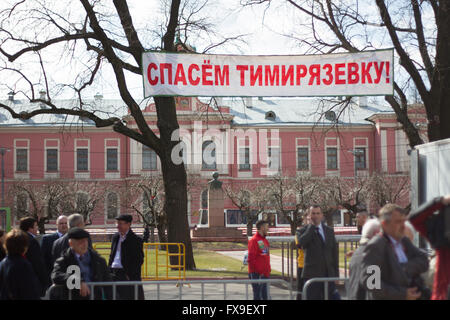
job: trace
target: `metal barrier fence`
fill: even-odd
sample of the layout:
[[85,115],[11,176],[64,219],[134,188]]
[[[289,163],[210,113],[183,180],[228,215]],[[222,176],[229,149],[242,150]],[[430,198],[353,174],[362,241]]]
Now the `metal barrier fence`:
[[[297,275],[298,263],[298,250],[295,244],[295,236],[268,236],[267,240],[272,243],[281,243],[282,253],[282,277],[289,280],[292,286]],[[347,278],[348,274],[349,259],[346,254],[358,247],[361,236],[359,235],[335,235],[336,241],[338,242],[339,248],[338,254],[339,261],[343,260],[344,270],[344,277]],[[340,247],[343,243],[343,248]]]
[[[302,300],[307,300],[307,293],[308,288],[314,283],[322,283],[320,282],[327,283],[333,281],[333,282],[338,281],[344,281],[345,288],[347,288],[347,283],[349,279],[347,278],[338,278],[340,277],[327,278],[323,277],[325,278],[313,278],[307,281],[304,285],[302,292]],[[328,285],[324,285],[324,299],[328,301],[329,294],[329,290]]]
[[[245,291],[245,299],[249,301],[249,285],[256,283],[267,283],[268,296],[270,299],[270,285],[277,284],[285,286],[288,293],[289,300],[293,300],[293,295],[292,288],[288,282],[282,279],[231,279],[229,280],[183,280],[177,281],[173,280],[159,281],[134,281],[112,282],[89,282],[85,283],[89,286],[90,292],[89,299],[94,300],[94,290],[96,286],[112,286],[112,300],[117,300],[117,287],[122,286],[134,286],[134,299],[137,300],[138,294],[138,286],[145,285],[145,286],[150,285],[157,287],[156,296],[156,300],[161,300],[161,285],[176,285],[178,288],[178,299],[182,301],[183,293],[183,285],[201,284],[200,293],[201,300],[205,300],[205,285],[210,284],[216,285],[214,288],[216,295],[218,291],[218,285],[223,285],[223,299],[227,300],[227,284],[243,284],[246,286]],[[69,300],[72,300],[71,290],[69,290]],[[191,295],[188,299],[192,299]]]
[[[186,279],[185,258],[185,245],[182,243],[143,243],[144,258],[144,262],[141,269],[141,274],[142,280],[177,280]],[[93,249],[97,251],[100,255],[108,257],[111,250],[111,243],[109,242],[93,243]],[[177,257],[177,263],[173,264],[171,262],[171,257]],[[176,247],[176,252],[171,252],[170,248]],[[160,249],[165,247],[165,250]],[[174,274],[173,270],[176,270]],[[152,248],[154,252],[153,255]]]

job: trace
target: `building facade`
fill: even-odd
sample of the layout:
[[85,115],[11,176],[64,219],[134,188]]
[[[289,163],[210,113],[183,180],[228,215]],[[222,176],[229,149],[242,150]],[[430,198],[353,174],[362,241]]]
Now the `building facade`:
[[[212,173],[217,171],[224,186],[250,185],[269,180],[275,175],[291,177],[301,174],[322,177],[335,176],[350,179],[369,176],[376,171],[395,178],[409,175],[408,141],[392,110],[385,105],[368,105],[364,97],[344,108],[337,103],[316,99],[218,99],[212,100],[178,97],[176,101],[180,131],[174,135],[174,140],[181,139],[178,150],[174,150],[174,161],[184,161],[191,184],[188,188],[188,212],[190,225],[206,224],[207,202],[207,182],[212,179]],[[44,115],[25,121],[14,119],[4,110],[0,110],[0,147],[8,149],[4,154],[5,206],[10,207],[15,217],[40,209],[43,215],[54,209],[53,215],[82,206],[92,209],[91,224],[97,227],[113,226],[116,215],[147,210],[144,194],[137,194],[133,186],[150,177],[157,179],[161,174],[159,158],[153,150],[108,128],[96,128],[91,121],[70,116]],[[138,128],[121,100],[106,100],[98,94],[88,105],[99,112],[120,117],[130,128]],[[39,204],[33,197],[42,199],[50,196],[42,190],[54,184],[66,184],[73,194],[73,199],[55,208],[50,204]],[[230,199],[226,198],[224,218],[228,226],[245,226],[245,221]],[[425,117],[422,106],[418,105],[409,109],[420,130],[426,133]],[[143,107],[144,115],[151,129],[158,135],[154,103]],[[1,102],[13,106],[16,110],[45,107],[10,98]],[[65,100],[56,103],[69,108],[76,106],[77,101]],[[285,225],[283,218],[274,216],[274,225]]]

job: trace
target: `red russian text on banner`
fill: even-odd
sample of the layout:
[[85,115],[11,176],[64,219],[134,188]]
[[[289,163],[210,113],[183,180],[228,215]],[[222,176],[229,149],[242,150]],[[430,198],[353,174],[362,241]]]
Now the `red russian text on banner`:
[[283,56],[249,56],[227,55],[211,55],[176,53],[165,53],[145,52],[142,57],[143,67],[144,96],[225,96],[229,97],[254,96],[342,96],[365,95],[393,95],[393,49],[353,53],[343,53],[323,55]]

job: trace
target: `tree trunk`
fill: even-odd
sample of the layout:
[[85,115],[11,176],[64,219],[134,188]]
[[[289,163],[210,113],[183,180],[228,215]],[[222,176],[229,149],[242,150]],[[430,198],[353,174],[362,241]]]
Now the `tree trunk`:
[[450,127],[448,124],[450,117],[450,44],[450,1],[439,1],[438,17],[436,21],[437,27],[435,69],[432,81],[430,105],[426,105],[427,110],[432,110],[432,119],[429,119],[428,133],[429,141],[434,141],[447,138],[450,138]]
[[254,234],[252,232],[253,226],[253,220],[249,218],[247,224],[247,236],[250,237]]
[[44,235],[45,233],[45,228],[46,218],[42,218],[40,219],[36,217],[36,218],[38,222],[38,226],[39,234]]
[[[165,211],[167,219],[167,228],[168,242],[173,243],[184,243],[186,252],[186,269],[191,270],[195,269],[195,262],[194,260],[187,214],[187,178],[185,168],[183,164],[175,165],[171,157],[172,150],[179,141],[171,141],[173,131],[179,129],[176,113],[175,99],[172,97],[155,97],[155,102],[158,116],[158,120],[157,124],[160,132],[160,146],[159,155],[161,162],[165,194]],[[171,264],[177,264],[177,257],[171,257]],[[176,253],[177,247],[170,247],[170,252]]]

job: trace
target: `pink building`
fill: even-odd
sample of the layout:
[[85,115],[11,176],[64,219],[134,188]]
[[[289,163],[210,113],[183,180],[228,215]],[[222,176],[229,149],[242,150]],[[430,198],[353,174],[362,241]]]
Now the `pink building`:
[[[201,214],[206,208],[205,201],[207,182],[212,179],[212,172],[218,171],[225,186],[229,185],[250,184],[267,179],[276,172],[286,176],[294,176],[299,173],[307,173],[316,176],[338,176],[353,179],[355,175],[366,176],[375,171],[384,172],[394,177],[409,175],[408,142],[391,108],[385,105],[368,105],[364,97],[351,104],[341,115],[338,109],[331,110],[332,104],[316,99],[216,99],[218,107],[208,106],[207,101],[194,98],[176,98],[181,137],[184,143],[182,155],[189,175],[197,179],[195,184],[189,191],[188,215],[192,225],[201,223]],[[20,182],[35,186],[36,190],[50,181],[56,181],[86,186],[79,188],[74,201],[87,203],[94,195],[96,187],[107,187],[101,199],[97,201],[92,218],[92,226],[113,226],[115,216],[121,213],[130,213],[130,200],[126,193],[114,191],[114,186],[124,187],[146,176],[160,175],[160,163],[155,153],[137,142],[114,132],[111,128],[97,128],[88,120],[70,116],[44,115],[25,121],[12,119],[6,111],[0,109],[0,146],[9,150],[4,156],[5,168],[5,205],[12,208],[12,212],[20,214],[32,209],[33,203],[25,192],[11,192],[12,186]],[[84,107],[120,117],[132,128],[136,126],[121,100],[107,100],[98,95]],[[225,220],[232,226],[245,225],[230,200],[225,199]],[[155,107],[151,104],[144,109],[144,114],[150,126],[157,133]],[[16,110],[30,110],[29,104],[11,97],[1,103],[13,105]],[[419,126],[426,120],[423,110],[419,106],[410,108]],[[55,102],[68,107],[77,106],[75,99]],[[202,156],[205,149],[210,151],[210,158]],[[283,225],[283,221],[278,216],[277,225]],[[133,195],[138,198],[143,195]]]

